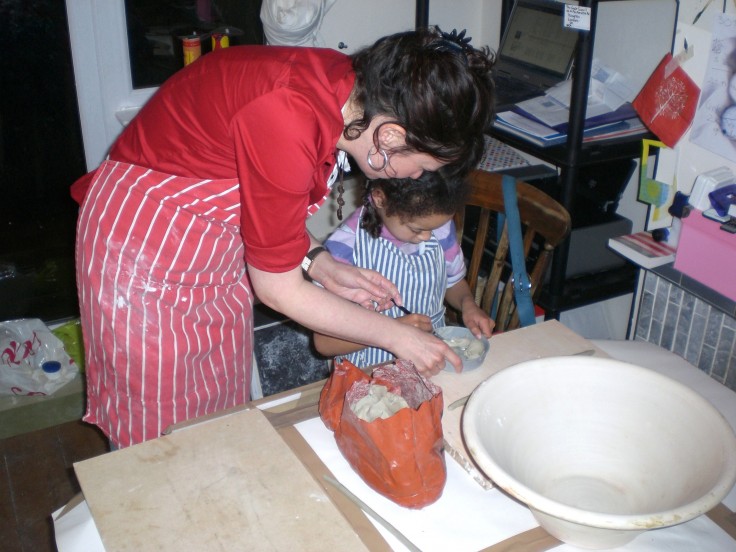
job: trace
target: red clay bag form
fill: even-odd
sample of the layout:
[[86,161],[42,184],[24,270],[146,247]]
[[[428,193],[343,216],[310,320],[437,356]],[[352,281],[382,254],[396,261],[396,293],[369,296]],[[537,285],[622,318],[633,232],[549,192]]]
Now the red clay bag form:
[[441,420],[443,405],[442,390],[418,373],[411,361],[401,360],[376,367],[370,377],[347,360],[335,361],[335,367],[320,397],[319,412],[326,426],[334,431],[338,447],[351,466],[371,488],[398,504],[410,508],[421,508],[436,501],[441,496],[446,480],[446,471]]

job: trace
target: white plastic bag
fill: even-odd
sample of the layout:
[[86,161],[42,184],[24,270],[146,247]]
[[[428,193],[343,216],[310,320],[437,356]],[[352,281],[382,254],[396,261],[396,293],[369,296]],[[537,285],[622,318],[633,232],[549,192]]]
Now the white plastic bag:
[[40,319],[18,319],[0,322],[0,395],[50,395],[74,378],[79,370],[64,349],[63,344]]

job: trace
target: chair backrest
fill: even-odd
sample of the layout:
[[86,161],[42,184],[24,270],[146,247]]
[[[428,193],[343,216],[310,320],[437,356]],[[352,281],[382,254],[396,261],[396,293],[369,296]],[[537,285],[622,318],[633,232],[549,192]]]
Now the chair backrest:
[[[455,215],[459,242],[473,240],[472,254],[469,262],[467,278],[470,288],[486,312],[490,312],[498,289],[503,286],[503,291],[498,294],[495,318],[495,331],[506,331],[520,326],[514,299],[512,285],[506,285],[511,276],[511,263],[507,230],[505,222],[499,238],[491,222],[496,220],[499,213],[505,213],[502,180],[502,175],[475,169],[470,176],[470,191],[465,208]],[[562,205],[542,191],[523,181],[517,181],[517,199],[522,229],[524,253],[531,282],[531,294],[534,299],[538,298],[553,251],[569,234],[571,227],[570,215]],[[475,207],[472,215],[478,214],[477,226],[474,230],[472,222],[465,228],[466,219],[470,222],[470,206]],[[489,238],[489,231],[493,227],[495,232]],[[482,272],[484,277],[478,278]]]

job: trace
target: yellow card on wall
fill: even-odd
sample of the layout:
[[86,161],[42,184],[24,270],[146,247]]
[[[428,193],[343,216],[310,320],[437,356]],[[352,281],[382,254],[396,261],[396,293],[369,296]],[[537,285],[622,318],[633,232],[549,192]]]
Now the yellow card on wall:
[[660,214],[666,214],[666,208],[670,202],[674,194],[674,187],[671,185],[653,178],[649,176],[648,163],[650,148],[668,148],[663,142],[655,140],[643,139],[642,144],[641,167],[638,200],[644,203],[651,205],[655,209],[651,217],[651,221],[655,221],[660,218]]

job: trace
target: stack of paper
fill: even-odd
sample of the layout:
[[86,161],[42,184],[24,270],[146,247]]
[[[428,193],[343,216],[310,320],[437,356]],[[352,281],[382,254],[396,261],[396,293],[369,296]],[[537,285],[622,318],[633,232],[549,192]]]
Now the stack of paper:
[[667,243],[655,241],[649,232],[642,231],[637,233],[617,237],[609,239],[608,246],[631,261],[642,267],[650,269],[673,262],[676,254],[676,249]]
[[[559,130],[513,111],[506,111],[498,114],[494,123],[494,127],[519,137],[527,141],[542,147],[546,147],[565,143],[568,137],[566,131]],[[645,133],[647,129],[638,117],[633,117],[611,122],[607,122],[585,128],[583,132],[583,142],[589,142]]]
[[[567,132],[570,113],[570,109],[550,96],[543,96],[521,102],[515,105],[512,110],[525,117],[535,120],[560,132]],[[612,110],[599,109],[592,109],[588,106],[583,128],[587,129],[638,117],[636,112],[631,103],[627,102]]]
[[[628,81],[624,76],[594,60],[591,72],[590,88],[587,101],[583,135],[583,142],[588,142],[642,134],[647,131],[628,98],[633,97]],[[572,95],[572,81],[566,80],[550,88],[544,95],[526,100],[515,104],[512,109],[498,114],[495,127],[535,144],[544,147],[566,143],[570,114],[570,99]]]

